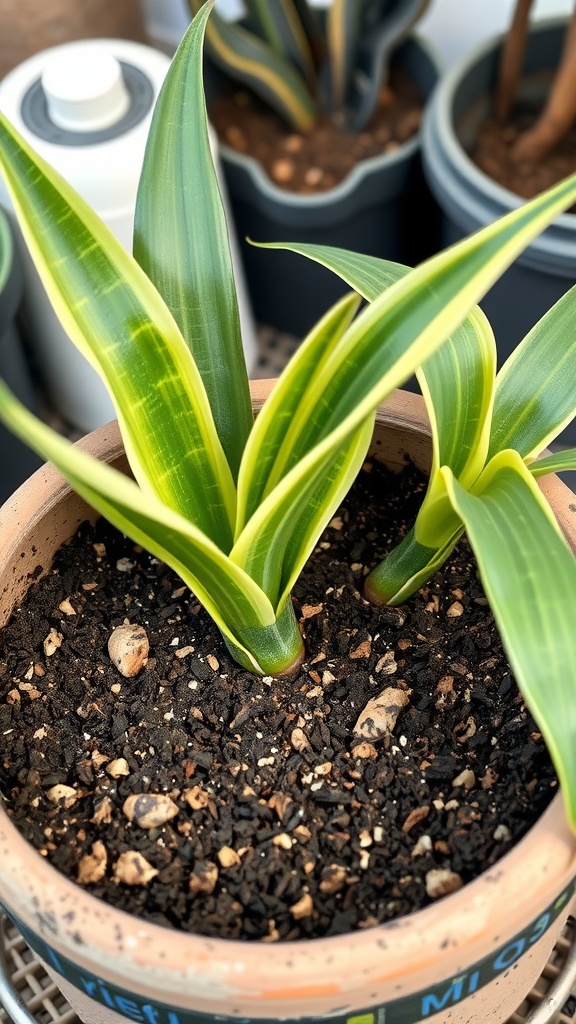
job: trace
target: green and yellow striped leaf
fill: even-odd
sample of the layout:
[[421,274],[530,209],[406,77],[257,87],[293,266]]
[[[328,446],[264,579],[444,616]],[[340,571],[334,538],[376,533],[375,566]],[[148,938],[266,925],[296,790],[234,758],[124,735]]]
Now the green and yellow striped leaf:
[[[390,567],[393,576],[386,580],[386,561],[368,579],[368,590],[377,601],[403,599],[440,565],[463,531],[461,521],[450,505],[439,467],[449,459],[467,487],[481,472],[487,452],[495,373],[495,340],[485,316],[472,307],[481,294],[517,253],[519,238],[534,231],[531,214],[540,220],[542,198],[409,273],[398,266],[379,267],[373,259],[366,263],[356,254],[351,268],[343,253],[314,247],[313,258],[339,273],[372,302],[372,306],[360,315],[317,368],[292,417],[288,439],[290,450],[285,466],[294,465],[325,450],[324,444],[344,443],[350,423],[357,425],[362,411],[368,412],[423,361],[433,365],[427,378],[425,369],[419,372],[432,416],[434,435],[434,465],[430,488],[414,532]],[[434,355],[441,340],[453,330],[454,336],[448,345],[448,356]],[[308,247],[283,243],[284,247],[309,255]],[[458,325],[468,311],[472,310],[466,324]],[[445,402],[449,379],[450,402]],[[574,178],[567,190],[574,190]],[[551,193],[543,201],[550,203]]]
[[[244,653],[244,660],[254,671],[267,672],[281,670],[283,666],[259,665],[254,654],[256,634],[271,635],[276,627],[276,615],[270,601],[254,581],[207,537],[181,515],[164,505],[152,495],[144,495],[136,483],[118,471],[84,453],[35,417],[11,394],[6,385],[0,382],[0,420],[44,457],[53,462],[80,495],[115,526],[173,568],[198,597],[225,637]],[[294,638],[298,650],[301,644],[297,629]]]
[[56,172],[32,150],[0,114],[0,162],[28,247],[56,312],[68,334],[104,379],[114,400],[128,456],[135,475],[143,489],[191,520],[223,549],[230,548],[235,497],[233,482],[215,427],[200,374],[172,316],[148,278],[92,210]]
[[253,421],[226,221],[211,155],[207,130],[202,78],[202,47],[205,23],[212,5],[207,3],[190,26],[175,55],[155,106],[137,197],[133,255],[163,297],[190,348],[205,387],[220,440],[235,478]]
[[547,504],[518,453],[507,449],[493,457],[471,494],[459,486],[448,469],[443,470],[451,499],[464,524],[503,643],[524,699],[544,737],[560,780],[568,818],[572,827],[576,828],[576,663],[574,655],[574,607],[576,595],[576,561],[561,533]]
[[[325,352],[325,356],[310,368],[309,385],[299,393],[298,404],[291,407],[291,424],[283,439],[285,476],[280,480],[238,538],[233,555],[244,566],[264,566],[266,556],[256,551],[256,537],[267,536],[266,548],[272,548],[285,489],[295,480],[304,494],[304,481],[317,479],[331,456],[347,444],[385,396],[439,347],[443,339],[455,330],[483,292],[529,240],[559,210],[557,205],[570,203],[576,188],[576,177],[555,192],[537,200],[400,278],[378,297]],[[472,314],[473,335],[469,366],[475,366],[478,374],[469,399],[476,407],[475,416],[461,412],[463,431],[470,417],[472,438],[466,458],[477,461],[476,474],[482,469],[475,448],[487,449],[486,422],[491,406],[495,363],[493,338],[483,314]],[[417,564],[412,575],[438,564],[438,551],[447,549],[462,526],[444,494],[442,507],[436,516],[436,494],[428,512],[436,531],[433,544],[426,545],[416,533],[417,545],[428,548],[425,565]],[[267,533],[268,515],[273,520]],[[279,583],[277,570],[273,584]]]
[[286,250],[300,255],[330,270],[348,284],[353,289],[369,301],[373,301],[388,287],[406,275],[412,269],[402,264],[336,247],[310,243],[296,242],[257,242],[251,239],[250,244],[257,248],[273,250]]
[[536,478],[553,473],[576,470],[576,448],[563,450],[551,455],[541,458],[529,463],[528,467],[532,475]]
[[363,463],[372,437],[374,420],[373,414],[344,442],[335,446],[326,446],[320,458],[313,452],[292,469],[262,502],[241,533],[231,553],[230,557],[256,580],[279,613],[289,593],[325,527],[350,488]]
[[421,265],[392,285],[358,316],[314,376],[314,386],[300,405],[295,417],[294,435],[299,457],[333,433],[351,433],[389,392],[409,377],[415,368],[423,364],[457,328],[476,303],[524,247],[560,212],[573,201],[576,191],[576,175],[560,185]]
[[451,509],[451,514],[446,518],[450,524],[459,524],[450,536],[447,528],[446,533],[448,538],[444,544],[438,547],[426,547],[416,540],[414,526],[405,536],[395,548],[379,563],[372,569],[365,581],[365,597],[375,604],[401,605],[424,585],[442,565],[449,556],[465,531],[457,514]]
[[290,436],[293,417],[300,403],[312,384],[314,372],[343,335],[359,306],[359,299],[351,294],[339,302],[320,320],[297,350],[275,385],[256,421],[246,447],[238,482],[238,509],[236,533],[237,538],[251,516],[255,513],[265,497],[294,463]]
[[[434,453],[434,470],[441,464],[450,465],[459,479],[465,484],[475,479],[484,465],[488,446],[496,361],[496,346],[489,323],[479,308],[475,308],[453,334],[417,372],[432,424]],[[410,269],[400,264],[331,247],[298,243],[270,243],[260,247],[272,249],[285,249],[299,253],[331,270],[369,301],[374,302],[389,287],[409,274]],[[448,393],[451,401],[445,400]]]
[[573,370],[576,363],[576,286],[571,289],[543,316],[511,354],[497,376],[494,412],[489,452],[490,456],[505,448],[514,448],[525,458],[533,458],[571,422],[576,412],[576,375]]
[[490,324],[477,306],[451,337],[417,372],[431,424],[433,443],[433,463],[427,492],[415,524],[415,537],[421,546],[444,550],[461,524],[451,508],[439,468],[448,465],[463,487],[470,487],[484,467],[488,449],[496,372],[496,344]]

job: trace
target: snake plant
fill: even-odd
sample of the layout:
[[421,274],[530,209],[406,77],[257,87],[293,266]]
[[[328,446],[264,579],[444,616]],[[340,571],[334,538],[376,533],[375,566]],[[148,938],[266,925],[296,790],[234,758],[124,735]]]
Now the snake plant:
[[[573,623],[576,594],[576,563],[535,480],[549,473],[576,469],[576,448],[541,454],[576,415],[576,286],[569,290],[535,325],[496,375],[496,344],[489,322],[479,308],[472,311],[463,325],[416,371],[432,428],[433,462],[427,490],[414,524],[399,545],[367,575],[365,597],[378,604],[400,605],[429,580],[465,532],[475,555],[482,581],[518,684],[546,740],[564,789],[572,823],[576,825],[576,724],[573,711],[576,688],[576,640]],[[407,267],[337,249],[296,244],[287,247],[329,267],[369,302],[380,301],[383,291],[412,276]]]
[[[429,0],[333,0],[322,19],[307,0],[246,0],[247,23],[229,22],[215,12],[207,29],[207,55],[229,77],[244,84],[277,112],[293,130],[306,133],[314,126],[320,110],[329,112],[341,127],[358,132],[365,128],[377,107],[381,87],[386,83],[388,58],[426,8]],[[192,12],[197,14],[206,0],[188,0]]]
[[[576,200],[576,176],[411,271],[340,252],[341,270],[354,287],[372,301],[359,311],[359,295],[349,294],[325,314],[291,360],[253,424],[226,226],[208,141],[201,66],[203,37],[212,4],[205,4],[195,17],[174,59],[156,105],[139,189],[133,258],[127,254],[85,202],[50,168],[0,115],[0,163],[29,249],[63,325],[109,386],[134,480],[88,456],[35,417],[0,383],[0,419],[61,471],[83,498],[128,536],[175,569],[204,605],[239,664],[254,672],[275,675],[295,671],[304,651],[289,592],[323,530],[359,472],[370,442],[377,405],[423,363],[430,397],[449,387],[449,402],[434,404],[435,456],[430,491],[414,541],[416,551],[426,548],[431,563],[466,523],[473,543],[483,529],[494,533],[495,556],[510,576],[515,622],[499,611],[503,598],[488,590],[515,668],[526,631],[536,633],[535,621],[555,613],[554,630],[566,664],[562,691],[555,653],[547,667],[546,683],[559,710],[549,715],[557,728],[576,666],[571,614],[563,610],[560,598],[574,595],[574,563],[534,487],[531,471],[522,462],[568,418],[570,401],[561,399],[562,366],[571,353],[572,335],[563,332],[573,303],[572,295],[544,333],[548,341],[528,343],[516,401],[522,403],[539,349],[557,349],[543,386],[549,410],[543,421],[526,414],[518,424],[511,405],[509,372],[501,375],[492,417],[493,340],[475,303],[518,254],[556,215]],[[518,519],[516,506],[531,517],[513,544],[511,536]],[[540,585],[520,588],[520,573],[539,575]],[[563,741],[550,748],[574,767]],[[477,544],[482,570],[488,545]],[[526,686],[527,699],[537,686],[533,679]],[[451,372],[458,386],[441,382]]]

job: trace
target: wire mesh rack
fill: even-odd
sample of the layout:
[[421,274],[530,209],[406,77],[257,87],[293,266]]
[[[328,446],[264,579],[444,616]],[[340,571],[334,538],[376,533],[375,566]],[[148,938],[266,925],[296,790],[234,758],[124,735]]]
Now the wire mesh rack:
[[[0,916],[0,940],[13,988],[33,1019],[41,1024],[79,1024],[78,1018],[56,986],[48,976],[46,972],[14,925],[5,918]],[[12,1024],[12,1020],[0,1004],[0,1024]]]
[[[78,1018],[12,923],[5,918],[0,918],[0,940],[13,987],[31,1019],[41,1024],[81,1024]],[[544,1015],[537,1018],[537,1024],[576,1024],[576,995],[570,996],[560,1012],[546,1015],[546,997],[554,983],[558,979],[567,963],[576,943],[576,922],[570,918],[557,942],[541,977],[516,1012],[505,1024],[530,1024],[534,1019],[534,1014],[544,1010]],[[0,1024],[13,1024],[13,1020],[0,1005]]]

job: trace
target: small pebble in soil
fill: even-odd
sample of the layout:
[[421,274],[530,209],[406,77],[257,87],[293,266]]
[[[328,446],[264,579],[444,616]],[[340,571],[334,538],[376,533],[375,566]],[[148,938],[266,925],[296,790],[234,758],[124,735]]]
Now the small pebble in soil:
[[91,852],[83,856],[78,865],[77,881],[81,885],[86,885],[98,883],[103,879],[106,873],[108,861],[107,851],[102,841],[98,840],[93,844]]
[[125,758],[117,758],[110,762],[106,767],[107,774],[116,779],[130,775],[130,769],[128,763]]
[[113,878],[114,882],[131,886],[145,886],[154,878],[158,875],[158,870],[153,867],[140,852],[131,850],[122,853],[115,864]]
[[428,895],[433,899],[437,899],[457,891],[463,886],[463,881],[460,875],[456,872],[443,868],[441,869],[433,869],[427,872],[426,877],[426,890]]
[[79,796],[78,792],[72,787],[62,784],[57,784],[48,790],[46,794],[50,802],[66,809],[71,808],[76,802]]
[[393,732],[398,718],[401,712],[410,702],[409,692],[393,687],[388,687],[377,696],[369,700],[358,718],[354,727],[354,735],[373,741],[389,735]]
[[313,900],[309,893],[304,893],[298,901],[290,907],[291,916],[297,920],[309,917],[313,911]]
[[142,626],[127,621],[112,632],[108,641],[108,651],[111,661],[123,676],[129,678],[136,676],[147,663],[149,651],[149,643],[146,631]]
[[159,828],[179,814],[179,808],[169,797],[161,794],[132,794],[124,801],[123,812],[129,821],[133,822],[143,829],[152,829]]

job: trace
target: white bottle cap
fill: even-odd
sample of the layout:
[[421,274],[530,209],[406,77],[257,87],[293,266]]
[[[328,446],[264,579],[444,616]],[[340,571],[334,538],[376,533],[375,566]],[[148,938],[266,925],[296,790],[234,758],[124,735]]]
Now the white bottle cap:
[[130,98],[124,83],[119,62],[111,54],[90,45],[71,49],[69,53],[61,53],[52,58],[45,66],[42,76],[42,84],[46,97],[49,115],[54,124],[69,131],[86,132],[103,130],[118,122],[126,113],[130,105]]

